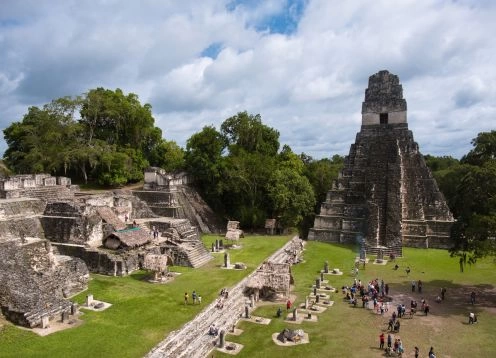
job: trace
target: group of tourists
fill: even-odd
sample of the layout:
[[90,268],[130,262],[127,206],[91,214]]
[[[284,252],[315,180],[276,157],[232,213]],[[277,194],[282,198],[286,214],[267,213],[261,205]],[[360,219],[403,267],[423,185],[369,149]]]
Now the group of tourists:
[[150,232],[150,235],[153,236],[154,239],[157,239],[158,238],[160,234],[158,228],[157,228],[154,226],[152,226],[152,228]]
[[[346,286],[342,286],[342,292],[345,300],[356,307],[358,298],[362,300],[362,307],[369,307],[373,304],[374,312],[383,316],[390,309],[389,285],[382,280],[377,278],[365,284],[360,280],[355,277],[353,283],[350,287]],[[406,315],[413,316],[417,311],[417,301],[413,298],[410,303],[410,310],[408,313],[406,307],[403,303],[397,305],[388,321],[387,333],[381,332],[379,336],[379,348],[384,350],[386,356],[394,356],[401,357],[405,350],[401,339],[398,335],[401,326],[400,319]],[[423,284],[421,280],[416,281],[412,281],[412,292],[422,293]],[[422,297],[421,302],[421,308],[424,313],[428,315],[430,308],[426,300]],[[431,347],[428,354],[429,358],[435,358],[434,348]],[[446,289],[442,287],[441,294],[441,300],[445,299]],[[415,357],[419,357],[420,348],[414,347]],[[407,271],[407,275],[411,272],[408,266]],[[473,324],[474,316],[470,320]]]
[[[202,297],[194,290],[193,291],[191,295],[191,296],[193,304],[197,304],[195,303],[201,304]],[[189,300],[189,296],[188,292],[185,292],[184,295],[184,304],[187,305]]]
[[225,288],[224,288],[220,291],[219,295],[219,299],[218,297],[216,304],[216,308],[221,309],[223,308],[225,300],[227,300],[229,296],[229,293],[227,289]]
[[411,290],[413,294],[416,290],[417,288],[418,292],[418,293],[422,293],[422,290],[423,284],[421,280],[416,281],[414,279],[411,283]]

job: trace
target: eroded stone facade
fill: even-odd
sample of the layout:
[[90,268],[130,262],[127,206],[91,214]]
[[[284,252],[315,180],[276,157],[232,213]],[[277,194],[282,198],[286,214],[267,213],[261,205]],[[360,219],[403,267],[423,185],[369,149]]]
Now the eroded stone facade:
[[449,235],[453,217],[415,141],[406,121],[406,101],[403,97],[402,87],[397,76],[385,71],[381,71],[369,77],[369,85],[365,92],[365,100],[362,106],[362,126],[345,160],[344,167],[335,181],[315,219],[314,226],[309,233],[309,240],[348,243],[359,243],[363,241],[368,252],[377,252],[380,247],[401,256],[403,246],[448,248],[450,244]]
[[173,173],[169,173],[160,168],[155,167],[151,167],[145,170],[145,176],[143,190],[134,190],[133,194],[146,202],[156,215],[182,219],[187,219],[203,233],[220,233],[223,226],[222,222],[198,193],[191,185],[191,179],[185,172]]

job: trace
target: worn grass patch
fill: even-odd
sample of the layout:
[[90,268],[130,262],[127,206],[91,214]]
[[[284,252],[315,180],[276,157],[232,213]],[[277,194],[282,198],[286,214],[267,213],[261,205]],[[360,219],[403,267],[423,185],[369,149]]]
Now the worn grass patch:
[[[179,328],[185,323],[194,318],[205,306],[213,301],[222,287],[230,287],[247,275],[266,258],[283,245],[291,237],[273,237],[251,236],[241,240],[244,249],[230,251],[231,262],[241,261],[248,265],[248,270],[222,270],[223,255],[216,255],[214,260],[198,269],[173,266],[172,270],[183,273],[167,284],[152,284],[143,279],[149,274],[145,272],[137,272],[127,277],[111,277],[100,275],[92,275],[88,291],[75,297],[76,302],[83,303],[88,292],[93,294],[95,299],[112,303],[112,307],[102,312],[85,311],[81,319],[85,322],[79,327],[54,333],[45,337],[41,337],[29,331],[18,328],[7,322],[2,322],[3,326],[0,330],[0,357],[142,357],[171,331]],[[184,305],[184,291],[190,294],[194,289],[202,296],[202,305]],[[211,242],[220,237],[207,236],[203,238],[207,247],[211,247]]]
[[[410,298],[420,301],[423,296],[430,303],[431,313],[426,317],[420,314],[412,319],[402,319],[400,333],[405,349],[404,357],[413,357],[414,346],[419,346],[422,358],[426,356],[429,349],[432,345],[440,357],[495,357],[496,341],[493,336],[496,325],[496,274],[494,261],[486,259],[460,273],[457,259],[451,259],[445,250],[408,249],[404,249],[404,258],[396,259],[400,268],[396,271],[392,269],[395,263],[383,266],[367,264],[365,270],[360,270],[358,278],[366,282],[375,278],[383,279],[391,286],[390,293],[394,298],[393,303],[404,302],[409,308]],[[387,321],[392,311],[384,316],[375,314],[370,310],[362,309],[360,303],[356,309],[343,300],[341,290],[331,295],[336,304],[320,314],[318,323],[307,322],[300,325],[291,325],[283,322],[283,318],[274,318],[278,306],[263,306],[252,314],[273,318],[268,327],[241,321],[237,326],[245,331],[240,337],[229,336],[230,341],[242,343],[245,347],[236,357],[282,357],[286,358],[307,356],[316,357],[383,357],[383,353],[379,348],[379,334],[387,329]],[[332,286],[340,288],[353,283],[351,271],[357,250],[352,246],[332,245],[315,242],[308,242],[304,256],[305,262],[292,267],[295,280],[294,291],[298,297],[296,304],[302,303],[327,259],[331,268],[339,268],[345,273],[341,276],[326,276]],[[272,334],[286,328],[301,328],[309,334],[309,344],[292,347],[281,347],[274,344],[271,339]],[[411,293],[411,283],[413,279],[423,281],[423,293]],[[475,325],[467,325],[468,313],[472,310],[478,313],[479,323]],[[434,300],[443,286],[447,289],[446,300],[438,305]],[[469,304],[469,294],[473,289],[477,292],[478,298],[475,307]],[[214,352],[213,357],[228,357],[224,353]],[[412,271],[408,276],[404,270],[408,265]]]

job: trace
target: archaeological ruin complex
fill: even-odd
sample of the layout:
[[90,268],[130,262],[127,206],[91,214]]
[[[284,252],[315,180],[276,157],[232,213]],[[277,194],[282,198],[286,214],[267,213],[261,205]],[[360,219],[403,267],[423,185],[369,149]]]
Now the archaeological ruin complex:
[[328,242],[361,244],[370,252],[382,251],[402,255],[402,246],[446,248],[450,246],[449,235],[453,217],[415,141],[407,123],[407,105],[398,76],[392,74],[387,71],[380,71],[370,77],[362,108],[362,122],[361,129],[345,160],[344,166],[328,193],[314,222],[314,227],[309,231],[308,239]]
[[[175,206],[176,211],[169,217],[159,216],[142,200],[129,191],[120,190],[95,194],[82,192],[66,177],[55,177],[45,174],[19,175],[0,179],[0,308],[5,317],[18,324],[30,327],[46,325],[48,321],[71,311],[69,297],[86,289],[90,272],[119,276],[144,268],[154,271],[155,278],[160,277],[157,267],[166,272],[166,265],[198,267],[214,258],[202,243],[199,229],[191,224],[179,205]],[[169,196],[168,203],[174,203],[174,196],[168,192],[176,190],[177,183],[162,192]],[[192,205],[192,198],[187,205],[201,208],[204,203]],[[196,222],[203,222],[197,210],[193,212],[198,218]],[[163,200],[158,194],[155,202]]]

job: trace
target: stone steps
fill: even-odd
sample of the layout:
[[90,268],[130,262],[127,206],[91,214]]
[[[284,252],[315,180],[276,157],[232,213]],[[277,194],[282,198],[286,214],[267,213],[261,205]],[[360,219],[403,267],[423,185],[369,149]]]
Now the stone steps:
[[201,267],[202,266],[208,262],[213,259],[213,257],[210,252],[206,249],[202,242],[197,243],[193,244],[195,245],[191,245],[191,249],[187,251],[187,256],[190,263],[193,268]]

